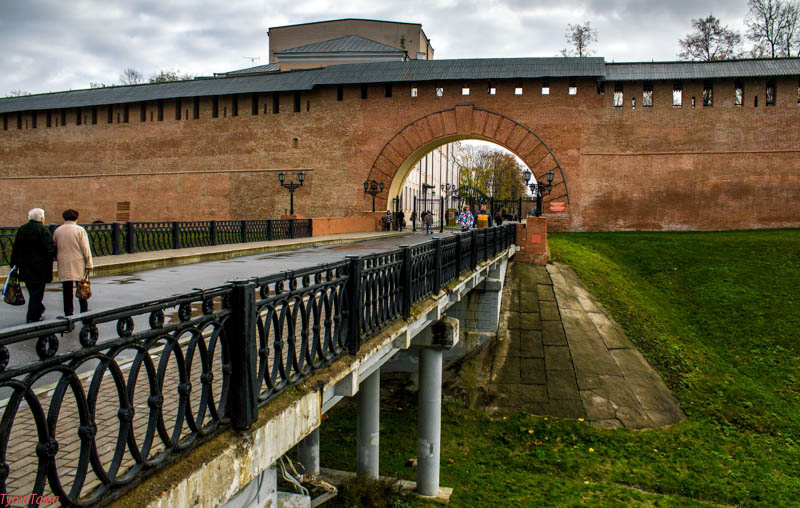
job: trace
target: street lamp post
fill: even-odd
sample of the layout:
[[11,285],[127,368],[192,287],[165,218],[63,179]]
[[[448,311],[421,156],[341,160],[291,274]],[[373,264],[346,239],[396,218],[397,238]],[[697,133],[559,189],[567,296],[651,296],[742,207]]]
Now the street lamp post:
[[533,183],[528,183],[533,175],[527,168],[523,175],[527,184],[536,198],[536,207],[535,216],[540,217],[542,214],[542,202],[543,196],[549,195],[552,190],[552,184],[555,175],[552,169],[546,173],[547,185],[535,182]]
[[363,184],[365,194],[369,194],[372,195],[372,211],[375,212],[375,196],[384,190],[384,182],[378,182],[375,180],[365,180]]
[[295,189],[302,186],[305,178],[305,174],[303,170],[300,170],[297,175],[299,183],[295,183],[293,180],[288,183],[289,184],[285,183],[286,175],[285,171],[279,171],[278,176],[281,186],[289,190],[290,194],[290,209],[289,214],[294,216],[293,205],[293,196]]

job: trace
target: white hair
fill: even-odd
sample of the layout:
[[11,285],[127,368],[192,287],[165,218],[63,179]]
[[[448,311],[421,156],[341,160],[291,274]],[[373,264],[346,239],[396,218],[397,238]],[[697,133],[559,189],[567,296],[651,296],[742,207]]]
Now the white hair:
[[45,211],[43,209],[39,208],[33,208],[28,212],[28,216],[29,220],[31,220],[41,222],[43,221],[45,215]]

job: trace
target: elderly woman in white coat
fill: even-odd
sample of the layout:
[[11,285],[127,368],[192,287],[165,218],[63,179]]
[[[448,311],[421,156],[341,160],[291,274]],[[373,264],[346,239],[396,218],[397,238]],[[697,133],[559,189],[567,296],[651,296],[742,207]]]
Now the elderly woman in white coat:
[[[73,314],[74,282],[82,280],[92,268],[92,257],[87,233],[85,229],[76,223],[79,215],[77,211],[69,209],[61,213],[65,223],[56,229],[53,236],[57,251],[56,259],[59,279],[62,283],[63,293],[64,315],[69,316]],[[79,299],[80,312],[88,312],[88,300]]]

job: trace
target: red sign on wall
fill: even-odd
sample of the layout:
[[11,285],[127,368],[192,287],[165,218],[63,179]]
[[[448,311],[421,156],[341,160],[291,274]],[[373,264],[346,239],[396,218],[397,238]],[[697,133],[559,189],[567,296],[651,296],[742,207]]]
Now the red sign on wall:
[[542,236],[538,234],[531,234],[531,243],[537,244],[542,242]]
[[552,213],[561,213],[565,212],[565,202],[549,202],[549,211]]

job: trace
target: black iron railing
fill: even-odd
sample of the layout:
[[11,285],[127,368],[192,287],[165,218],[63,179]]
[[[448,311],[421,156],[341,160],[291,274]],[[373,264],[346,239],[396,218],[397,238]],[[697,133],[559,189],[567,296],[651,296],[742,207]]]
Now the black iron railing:
[[[194,247],[312,237],[312,219],[272,219],[267,220],[148,222],[102,223],[82,224],[88,235],[93,256],[101,256]],[[0,227],[0,265],[8,265],[14,240],[18,227]],[[58,226],[51,225],[51,232]]]
[[[32,493],[36,496],[58,496],[62,504],[94,505],[107,503],[148,476],[176,461],[197,445],[225,428],[245,429],[256,422],[258,407],[348,352],[357,352],[362,344],[398,319],[410,317],[413,305],[436,293],[492,254],[502,252],[515,242],[515,224],[458,234],[387,252],[269,276],[230,282],[222,286],[125,307],[0,330],[0,494]],[[225,238],[233,223],[221,223],[216,238]]]

